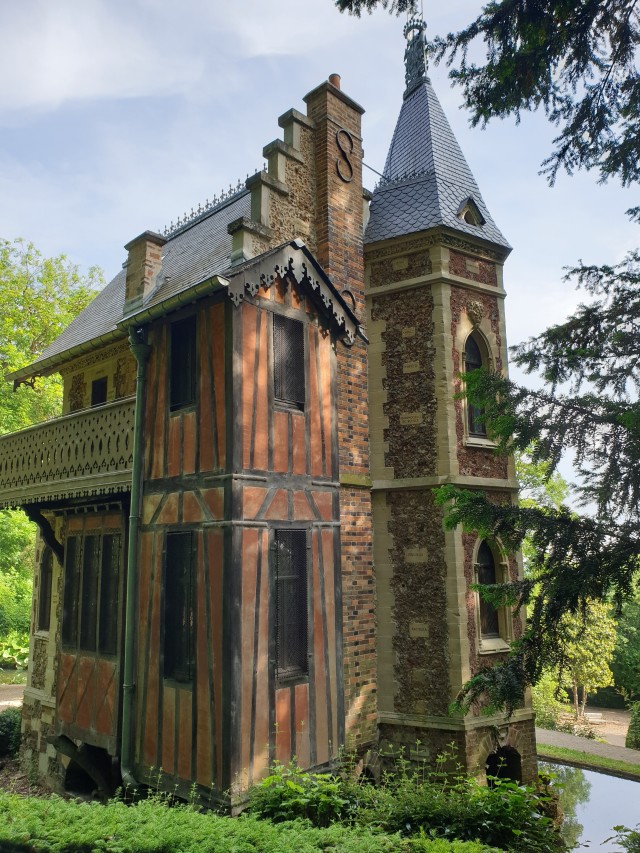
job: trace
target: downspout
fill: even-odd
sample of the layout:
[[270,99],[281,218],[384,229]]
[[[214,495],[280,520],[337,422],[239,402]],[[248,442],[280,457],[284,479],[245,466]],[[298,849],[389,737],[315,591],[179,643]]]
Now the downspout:
[[146,342],[144,329],[132,326],[129,330],[129,344],[137,363],[132,475],[127,562],[124,651],[121,762],[121,774],[124,785],[136,788],[140,784],[132,775],[132,736],[134,685],[135,602],[136,586],[138,571],[138,549],[142,499],[143,445],[143,423],[146,392],[146,367],[151,348]]

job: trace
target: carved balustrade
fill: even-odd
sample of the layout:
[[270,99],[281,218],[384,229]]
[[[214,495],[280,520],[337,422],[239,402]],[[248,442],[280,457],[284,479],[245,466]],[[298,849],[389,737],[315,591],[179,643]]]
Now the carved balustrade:
[[127,398],[109,404],[64,416],[27,429],[0,437],[0,507],[12,507],[35,503],[52,502],[69,498],[115,494],[130,489],[133,454],[133,439],[135,404],[135,398]]

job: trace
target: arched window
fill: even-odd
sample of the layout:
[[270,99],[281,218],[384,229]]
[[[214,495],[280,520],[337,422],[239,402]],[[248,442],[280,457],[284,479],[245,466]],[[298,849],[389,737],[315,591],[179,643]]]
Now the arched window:
[[[479,602],[480,631],[481,639],[491,639],[500,637],[499,615],[497,609],[480,595]],[[487,585],[495,584],[497,580],[494,556],[487,542],[483,541],[480,545],[477,557],[477,583]]]
[[[464,355],[464,373],[470,373],[484,366],[481,349],[474,333],[468,336],[465,346]],[[484,411],[481,407],[475,406],[468,402],[467,405],[467,422],[468,432],[470,436],[475,436],[486,437],[487,433],[484,421]]]

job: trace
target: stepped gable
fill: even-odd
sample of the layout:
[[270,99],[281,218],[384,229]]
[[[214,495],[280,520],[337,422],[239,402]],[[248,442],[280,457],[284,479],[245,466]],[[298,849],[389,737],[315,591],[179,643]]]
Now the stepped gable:
[[[144,305],[146,309],[230,268],[231,237],[227,229],[229,223],[250,213],[250,191],[244,188],[220,204],[170,233],[162,251],[163,257],[158,286]],[[23,372],[32,375],[37,372],[42,372],[59,363],[59,356],[93,342],[97,343],[122,334],[115,326],[123,319],[126,274],[123,268],[86,308],[43,353],[37,361],[12,375],[17,379]]]
[[[409,234],[439,226],[445,226],[510,249],[509,245],[491,217],[475,180],[442,109],[428,76],[425,49],[425,23],[413,18],[404,29],[409,38],[405,55],[407,88],[386,161],[383,178],[374,192],[370,207],[370,218],[365,234],[365,244]],[[462,215],[469,202],[476,211],[477,225],[465,220]]]

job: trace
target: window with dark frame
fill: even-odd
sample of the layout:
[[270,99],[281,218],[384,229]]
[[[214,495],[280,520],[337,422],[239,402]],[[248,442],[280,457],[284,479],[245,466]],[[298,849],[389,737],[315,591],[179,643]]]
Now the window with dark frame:
[[185,683],[193,680],[195,669],[195,558],[194,548],[195,538],[192,531],[166,534],[165,551],[164,624],[163,636],[164,640],[164,677]]
[[[481,349],[472,332],[468,337],[465,345],[464,358],[464,367],[465,373],[470,373],[483,367],[483,362]],[[486,427],[484,421],[485,412],[483,408],[473,405],[467,400],[467,420],[468,432],[470,436],[483,437],[487,436]]]
[[[483,541],[480,545],[477,557],[477,583],[487,585],[491,585],[497,582],[494,556],[487,542]],[[500,635],[498,610],[489,602],[483,599],[480,594],[479,599],[480,631],[481,638],[498,638]]]
[[275,619],[276,669],[277,677],[281,679],[300,677],[308,674],[308,654],[307,619],[308,594],[307,571],[307,535],[305,530],[279,530],[274,533],[275,571]]
[[305,325],[301,322],[278,314],[273,314],[273,360],[274,396],[276,403],[292,406],[303,411],[305,404],[305,359],[304,336]]
[[108,380],[106,376],[92,381],[91,388],[91,407],[101,405],[107,402]]
[[62,645],[66,648],[108,656],[116,654],[118,645],[118,609],[120,582],[121,542],[120,534],[108,533],[93,533],[85,535],[75,535],[67,537],[65,548],[62,632]]
[[38,631],[49,631],[50,627],[51,600],[52,592],[53,558],[51,547],[45,546],[42,553],[40,563],[40,577],[38,602],[37,625],[36,627]]
[[169,392],[170,410],[174,411],[191,405],[196,402],[196,314],[170,324],[170,387]]

